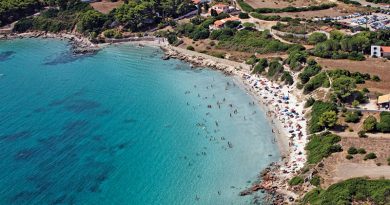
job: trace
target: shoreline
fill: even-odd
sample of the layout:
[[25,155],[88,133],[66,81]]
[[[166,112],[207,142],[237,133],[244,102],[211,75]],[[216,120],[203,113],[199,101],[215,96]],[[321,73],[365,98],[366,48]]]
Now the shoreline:
[[[181,60],[191,64],[191,67],[205,67],[221,71],[226,75],[231,76],[246,93],[251,96],[256,103],[266,114],[267,119],[275,137],[273,141],[277,143],[281,156],[281,160],[270,164],[265,170],[259,170],[259,181],[255,183],[249,189],[241,191],[240,195],[247,195],[260,190],[265,190],[271,200],[275,203],[280,204],[285,202],[289,203],[289,198],[297,199],[297,195],[288,189],[288,180],[291,179],[291,175],[303,167],[306,158],[304,150],[300,156],[304,157],[302,165],[296,166],[297,155],[292,148],[289,139],[290,134],[286,124],[281,122],[278,113],[281,109],[276,110],[275,101],[278,96],[274,91],[275,87],[279,94],[288,93],[294,106],[303,109],[303,103],[298,101],[296,96],[294,96],[292,86],[281,86],[268,80],[264,77],[251,73],[251,66],[246,64],[219,58],[205,54],[176,47],[169,45],[166,39],[160,38],[144,41],[131,41],[112,43],[106,43],[94,44],[87,38],[77,34],[71,33],[28,32],[26,33],[6,35],[0,36],[0,39],[10,40],[20,38],[54,38],[69,41],[74,54],[85,54],[98,52],[102,48],[108,45],[115,44],[135,44],[142,47],[147,46],[160,48],[165,54],[164,60],[173,58]],[[303,130],[303,141],[301,145],[305,146],[307,141],[306,126],[302,124]],[[259,88],[257,85],[260,81],[263,87],[269,87],[271,90]],[[306,124],[306,120],[302,117],[302,123]],[[303,110],[299,109],[298,112],[302,112],[303,116]]]
[[[304,148],[307,142],[306,124],[304,104],[295,94],[294,86],[278,85],[259,75],[250,73],[251,67],[245,64],[218,58],[201,53],[167,45],[168,46],[160,46],[165,54],[165,59],[174,58],[184,61],[195,67],[205,67],[218,70],[227,75],[232,76],[255,101],[266,114],[266,117],[272,129],[281,154],[281,160],[273,163],[267,168],[261,171],[259,177],[261,181],[253,184],[251,188],[242,191],[239,195],[247,195],[260,190],[264,190],[269,194],[267,198],[271,198],[272,202],[278,204],[293,202],[298,196],[289,189],[288,180],[291,179],[292,175],[302,168],[306,161],[306,156]],[[280,95],[288,95],[288,100],[282,103],[279,99]],[[286,109],[289,114],[285,115]],[[295,112],[291,114],[291,109]],[[299,132],[299,137],[295,134]],[[262,83],[260,88],[259,83]]]
[[40,38],[45,39],[50,38],[55,39],[64,40],[68,41],[71,47],[73,54],[83,54],[94,53],[98,52],[101,48],[98,44],[93,43],[87,38],[77,33],[62,32],[58,33],[54,33],[39,31],[31,31],[33,32],[16,33],[6,34],[0,35],[0,40],[11,40],[15,39],[34,38]]

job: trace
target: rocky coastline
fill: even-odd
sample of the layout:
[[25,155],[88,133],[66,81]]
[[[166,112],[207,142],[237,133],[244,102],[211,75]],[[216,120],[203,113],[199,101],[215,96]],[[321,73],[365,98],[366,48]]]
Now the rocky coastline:
[[100,47],[96,44],[93,43],[87,38],[78,33],[68,33],[64,32],[58,33],[53,33],[41,31],[35,31],[31,32],[19,33],[4,34],[0,35],[0,40],[22,39],[25,38],[40,38],[44,39],[49,38],[53,38],[62,40],[66,40],[68,41],[71,48],[72,53],[76,55],[85,54],[93,54],[99,51]]

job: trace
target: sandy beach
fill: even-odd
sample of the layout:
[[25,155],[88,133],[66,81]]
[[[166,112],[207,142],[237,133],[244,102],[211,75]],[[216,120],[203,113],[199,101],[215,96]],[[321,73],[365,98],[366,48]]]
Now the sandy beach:
[[167,56],[190,62],[193,66],[214,68],[234,77],[243,87],[249,95],[253,96],[257,103],[265,112],[275,135],[275,140],[278,144],[283,158],[281,161],[276,163],[269,169],[267,174],[263,174],[263,180],[261,184],[254,184],[252,188],[246,191],[248,194],[259,189],[263,189],[281,194],[285,201],[290,197],[295,198],[297,197],[293,192],[289,191],[287,184],[292,175],[303,167],[306,161],[305,146],[307,142],[306,121],[304,117],[305,110],[303,100],[296,96],[295,85],[288,86],[275,83],[262,76],[251,73],[251,67],[245,64],[218,58],[200,53],[166,45],[161,47],[166,53]]
[[[165,59],[176,58],[188,62],[194,67],[206,67],[219,70],[227,75],[232,76],[238,85],[242,86],[266,114],[268,120],[275,136],[274,142],[278,144],[282,157],[281,161],[275,163],[267,170],[267,174],[259,174],[262,179],[261,183],[254,184],[247,193],[249,194],[260,189],[264,189],[270,193],[278,193],[280,198],[285,201],[290,197],[296,198],[295,194],[288,190],[288,181],[294,173],[303,167],[306,161],[305,146],[307,141],[306,124],[306,120],[304,117],[304,102],[300,100],[295,94],[294,85],[288,86],[275,83],[270,81],[264,77],[251,73],[251,66],[246,64],[219,58],[169,45],[167,40],[162,38],[154,38],[154,40],[143,40],[120,42],[117,44],[131,44],[139,46],[145,46],[160,47],[165,53]],[[74,49],[81,49],[79,53],[84,53],[97,50],[112,43],[93,44],[89,39],[72,33],[64,33],[56,34],[40,32],[32,32],[30,33],[15,34],[0,37],[2,39],[27,38],[55,38],[69,41]]]

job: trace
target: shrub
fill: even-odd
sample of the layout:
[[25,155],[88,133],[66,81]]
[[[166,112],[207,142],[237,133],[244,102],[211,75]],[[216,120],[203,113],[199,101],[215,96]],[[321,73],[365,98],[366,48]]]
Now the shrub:
[[317,32],[313,33],[309,36],[308,41],[311,44],[315,44],[326,41],[327,40],[327,36],[323,33],[322,33]]
[[332,205],[341,204],[346,205],[352,204],[352,202],[359,204],[363,204],[369,202],[372,204],[388,204],[389,200],[390,180],[382,179],[375,180],[371,180],[364,178],[353,178],[332,185],[326,190],[324,190],[317,188],[307,193],[302,199],[301,204],[306,205],[310,204],[315,205],[323,204]]
[[324,158],[330,156],[333,152],[337,152],[341,151],[341,146],[335,144],[341,140],[340,136],[328,133],[324,133],[320,135],[312,135],[309,142],[307,144],[305,149],[308,150],[308,163],[311,164],[315,164],[319,162]]
[[390,157],[388,158],[387,159],[388,165],[390,165]]
[[310,179],[310,184],[314,185],[315,186],[319,186],[321,182],[321,178],[318,176],[313,176],[311,180]]
[[259,73],[259,74],[265,71],[266,67],[268,66],[268,62],[266,58],[261,58],[256,65],[253,70],[253,73]]
[[358,132],[358,136],[361,138],[366,138],[367,136],[365,131],[363,130],[362,130]]
[[369,153],[365,155],[364,160],[373,159],[377,158],[376,154],[374,153]]
[[374,81],[379,82],[380,80],[379,76],[375,75],[372,77],[373,82]]
[[366,150],[363,148],[358,148],[357,150],[358,154],[366,154]]
[[386,133],[390,132],[390,112],[381,112],[380,115],[380,121],[381,122],[377,123],[377,129],[381,132]]
[[189,50],[194,51],[195,50],[193,46],[189,45],[189,47],[188,45],[186,49]]
[[358,112],[354,111],[349,111],[347,112],[346,113],[345,122],[348,122],[355,123],[359,122],[361,117]]
[[349,154],[353,155],[358,153],[357,149],[354,147],[350,147],[348,150],[348,154]]
[[294,82],[293,78],[290,73],[291,72],[285,71],[284,70],[282,77],[281,75],[281,80],[285,82],[285,84],[290,85],[292,85]]
[[346,159],[351,160],[349,159],[353,159],[353,156],[349,154],[347,156],[346,154]]
[[280,73],[284,70],[283,66],[279,63],[279,61],[275,59],[276,60],[272,60],[269,65],[268,74],[269,77],[272,77],[279,73]]
[[248,19],[249,18],[249,14],[248,13],[240,12],[239,14],[239,18],[242,19]]
[[315,103],[315,99],[313,97],[309,97],[306,102],[304,106],[306,108],[311,106]]
[[325,128],[322,126],[318,124],[319,120],[322,114],[323,113],[329,111],[333,111],[337,112],[337,107],[335,104],[328,102],[317,101],[312,105],[312,109],[311,118],[309,121],[309,131],[312,133],[318,132],[323,130]]
[[289,185],[291,186],[295,186],[303,183],[304,181],[304,179],[303,178],[299,176],[297,176],[293,177],[291,180],[290,178]]
[[369,116],[364,120],[363,124],[363,128],[365,132],[372,132],[376,130],[377,120],[374,116],[371,115]]
[[322,86],[323,87],[329,87],[329,82],[328,77],[325,72],[321,72],[310,79],[308,83],[305,84],[304,89],[304,94],[306,94],[310,93],[315,90]]

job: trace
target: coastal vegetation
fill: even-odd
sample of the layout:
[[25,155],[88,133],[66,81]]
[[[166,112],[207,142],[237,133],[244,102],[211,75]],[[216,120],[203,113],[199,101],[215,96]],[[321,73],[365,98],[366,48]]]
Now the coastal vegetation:
[[0,26],[3,26],[26,16],[32,15],[33,14],[43,8],[43,2],[35,0],[4,0],[0,1]]
[[341,152],[342,150],[341,146],[336,143],[340,142],[341,138],[340,136],[326,132],[325,133],[319,134],[315,134],[310,137],[309,141],[306,146],[306,150],[308,151],[308,157],[307,162],[310,164],[315,164],[321,161],[322,159],[327,157],[331,155],[332,153],[337,152]]
[[382,179],[375,180],[371,180],[364,178],[353,178],[332,185],[325,190],[320,188],[316,188],[306,194],[302,201],[302,204],[320,205],[321,204],[353,204],[356,202],[366,202],[374,204],[388,204],[390,201],[390,180]]

